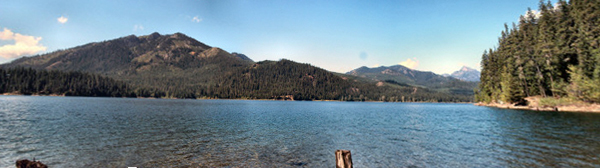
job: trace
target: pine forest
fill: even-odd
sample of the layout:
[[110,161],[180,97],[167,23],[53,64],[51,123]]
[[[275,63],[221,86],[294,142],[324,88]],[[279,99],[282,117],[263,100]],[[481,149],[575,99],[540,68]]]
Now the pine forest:
[[501,34],[497,47],[485,51],[482,57],[481,81],[475,96],[476,101],[488,103],[501,103],[524,104],[527,97],[538,96],[545,98],[569,99],[591,103],[600,103],[600,2],[596,0],[575,0],[567,1],[561,0],[556,3],[540,1],[538,11],[529,9],[526,15],[521,16],[518,23],[513,23],[511,27],[505,23],[505,29]]

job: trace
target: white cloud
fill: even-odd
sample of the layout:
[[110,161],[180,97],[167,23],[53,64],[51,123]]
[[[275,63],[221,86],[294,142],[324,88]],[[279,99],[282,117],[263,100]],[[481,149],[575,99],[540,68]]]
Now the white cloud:
[[533,13],[533,15],[535,19],[539,19],[541,16],[541,11],[535,10],[530,10],[532,11],[527,11],[525,16],[528,16],[530,12],[532,15]]
[[42,41],[42,37],[37,37],[24,35],[17,33],[12,32],[10,29],[4,28],[0,33],[0,40],[6,40],[6,41],[10,40],[14,41],[14,44],[9,44],[0,46],[0,57],[7,59],[15,58],[26,55],[32,55],[42,51],[44,51],[48,48],[38,43],[41,39]]
[[135,25],[134,26],[133,31],[144,30],[144,29],[143,25],[139,25],[137,24]]
[[198,23],[202,21],[202,18],[199,18],[199,16],[194,16],[191,21],[194,22]]
[[553,10],[558,11],[560,10],[560,3],[556,2],[558,3],[555,3],[553,7],[554,7]]
[[58,18],[57,17],[57,21],[62,24],[65,24],[68,20],[69,19],[63,16],[62,16]]
[[[527,17],[530,13],[535,17],[533,18],[538,19],[542,16],[541,11],[537,10],[532,10],[534,9],[526,11],[524,16]],[[554,3],[553,6],[553,8],[549,10],[553,10],[556,11],[560,10],[560,4],[558,3]]]
[[419,65],[419,60],[417,58],[413,57],[412,59],[410,58],[409,58],[405,61],[400,62],[400,63],[397,64],[402,65],[408,68],[413,69],[417,68]]

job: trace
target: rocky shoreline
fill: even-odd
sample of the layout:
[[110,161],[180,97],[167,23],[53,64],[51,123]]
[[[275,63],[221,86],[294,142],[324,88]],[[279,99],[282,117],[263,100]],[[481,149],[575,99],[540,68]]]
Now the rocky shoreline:
[[587,112],[600,113],[600,104],[575,105],[577,104],[569,105],[549,106],[545,106],[539,105],[539,98],[535,97],[529,97],[525,99],[528,102],[527,105],[507,104],[508,103],[503,104],[492,102],[494,103],[486,103],[482,102],[476,103],[473,105],[491,107],[509,109],[527,110],[536,111],[547,111],[570,112]]

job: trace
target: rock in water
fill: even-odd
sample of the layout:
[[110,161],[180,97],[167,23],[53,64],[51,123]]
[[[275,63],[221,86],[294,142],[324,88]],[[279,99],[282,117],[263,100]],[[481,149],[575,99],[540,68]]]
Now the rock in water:
[[16,163],[16,167],[19,168],[47,168],[49,167],[39,161],[35,161],[35,158],[34,161],[30,161],[30,160],[25,159],[23,160],[17,160]]

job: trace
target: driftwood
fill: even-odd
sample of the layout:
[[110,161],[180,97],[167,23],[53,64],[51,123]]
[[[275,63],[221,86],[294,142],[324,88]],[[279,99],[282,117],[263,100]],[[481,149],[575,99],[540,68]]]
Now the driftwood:
[[353,168],[352,163],[351,153],[350,150],[337,150],[335,151],[336,159],[336,168]]
[[17,160],[16,163],[16,167],[19,168],[47,168],[49,167],[39,161],[35,161],[35,159],[32,161],[25,159],[23,160]]

